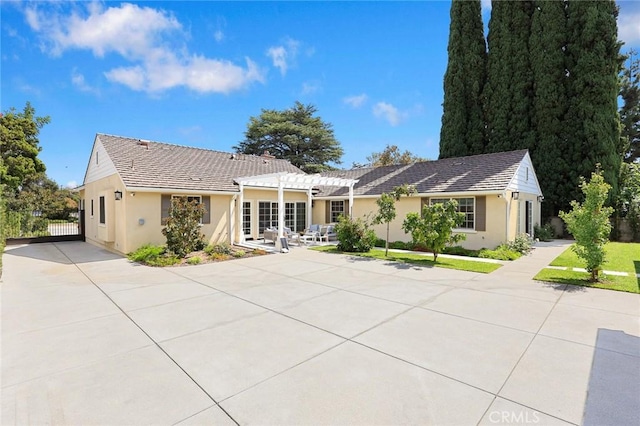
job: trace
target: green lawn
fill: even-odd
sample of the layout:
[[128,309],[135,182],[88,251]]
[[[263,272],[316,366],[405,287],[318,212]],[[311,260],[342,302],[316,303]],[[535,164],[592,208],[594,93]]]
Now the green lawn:
[[413,264],[426,267],[437,267],[483,273],[489,273],[499,268],[502,264],[494,263],[482,262],[439,257],[438,261],[434,263],[432,254],[425,255],[421,254],[390,252],[385,258],[384,250],[374,248],[369,253],[349,253],[338,251],[335,245],[311,248],[314,250],[330,253],[346,254],[356,256],[376,259],[387,260],[403,263]]
[[[626,243],[610,242],[605,246],[607,262],[603,266],[603,270],[626,272],[630,274],[627,278],[605,274],[599,283],[589,283],[589,273],[582,272],[545,269],[537,274],[533,279],[544,281],[609,289],[635,293],[640,293],[640,279],[634,275],[640,272],[640,243]],[[559,266],[573,268],[585,268],[584,262],[578,258],[570,247],[550,263],[553,266]]]

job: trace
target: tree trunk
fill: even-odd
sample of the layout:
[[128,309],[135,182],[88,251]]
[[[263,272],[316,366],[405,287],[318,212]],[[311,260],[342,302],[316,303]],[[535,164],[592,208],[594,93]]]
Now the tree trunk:
[[387,222],[386,236],[385,247],[385,257],[389,256],[388,255],[389,239],[389,228],[390,224],[391,223]]

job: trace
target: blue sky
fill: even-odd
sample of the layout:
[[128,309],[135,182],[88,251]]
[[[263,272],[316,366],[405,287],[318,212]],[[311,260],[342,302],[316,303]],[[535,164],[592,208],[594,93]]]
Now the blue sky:
[[[108,2],[25,2],[1,1],[1,109],[21,108],[30,100],[38,115],[49,115],[52,122],[41,130],[41,159],[46,163],[48,176],[63,185],[81,184],[96,132],[227,151],[243,139],[250,116],[258,116],[262,109],[284,109],[292,106],[296,100],[317,106],[319,116],[331,124],[345,152],[341,166],[347,168],[392,143],[430,160],[437,158],[443,95],[442,82],[446,67],[450,1],[378,2],[214,2],[210,1]],[[640,46],[640,2],[623,1],[619,21],[619,32],[626,48]],[[483,1],[483,14],[488,20],[490,1]]]

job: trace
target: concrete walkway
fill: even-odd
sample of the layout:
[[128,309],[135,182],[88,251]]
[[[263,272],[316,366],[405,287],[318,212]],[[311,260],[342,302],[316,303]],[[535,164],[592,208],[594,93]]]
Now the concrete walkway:
[[536,282],[530,279],[565,248],[565,242],[540,244],[531,254],[488,275],[437,268],[426,268],[294,248],[290,253],[195,266],[158,269],[138,265],[87,244],[74,242],[8,247],[3,257],[4,269],[0,291],[2,314],[2,424],[111,424],[230,424],[296,425],[301,424],[437,424],[465,425],[486,424],[637,424],[640,417],[640,295]]

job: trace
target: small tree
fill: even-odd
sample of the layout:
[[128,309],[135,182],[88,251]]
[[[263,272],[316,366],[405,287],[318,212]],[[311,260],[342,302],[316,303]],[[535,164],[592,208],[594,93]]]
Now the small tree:
[[204,248],[204,235],[200,233],[200,221],[205,210],[204,205],[199,203],[194,199],[189,202],[187,197],[177,197],[172,199],[166,227],[162,229],[162,233],[166,236],[168,250],[180,257],[184,257],[189,253]]
[[570,203],[573,209],[569,212],[560,211],[560,216],[567,225],[567,229],[574,237],[576,242],[572,247],[573,251],[586,263],[586,268],[591,274],[591,281],[598,281],[599,273],[605,261],[604,245],[608,242],[608,237],[611,231],[611,224],[609,218],[613,212],[613,208],[604,206],[611,186],[605,182],[601,170],[592,173],[589,183],[582,176],[580,187],[585,196],[585,201],[581,204],[574,200]]
[[380,198],[376,200],[378,207],[378,213],[374,216],[373,221],[374,224],[379,224],[386,223],[385,257],[388,255],[389,235],[390,222],[394,220],[397,214],[396,211],[395,204],[401,197],[403,195],[411,196],[412,194],[416,193],[416,189],[414,185],[405,184],[394,188],[390,193],[383,193]]
[[422,211],[422,215],[414,212],[408,214],[403,224],[403,230],[407,233],[411,233],[414,244],[422,244],[428,247],[433,251],[434,257],[434,261],[437,261],[438,254],[448,245],[453,244],[466,238],[465,234],[454,234],[452,229],[459,226],[464,222],[465,214],[457,211],[457,202],[454,200],[443,203],[438,203],[431,205],[425,205]]

